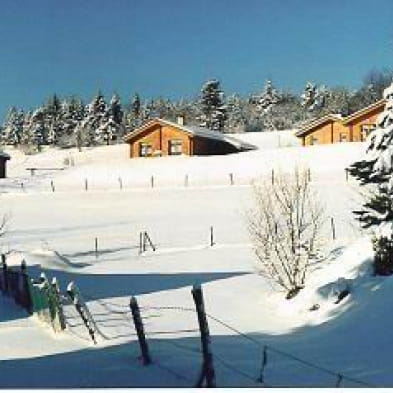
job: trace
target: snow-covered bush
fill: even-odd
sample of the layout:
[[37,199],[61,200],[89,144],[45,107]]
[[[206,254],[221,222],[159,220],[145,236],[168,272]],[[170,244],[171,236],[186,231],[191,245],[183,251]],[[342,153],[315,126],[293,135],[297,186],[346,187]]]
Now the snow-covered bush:
[[324,210],[318,199],[317,194],[312,190],[307,171],[296,169],[294,174],[288,174],[280,173],[274,177],[274,181],[270,180],[262,180],[254,186],[255,207],[248,212],[247,216],[249,232],[255,248],[256,255],[260,263],[258,269],[260,274],[286,290],[288,299],[296,295],[305,285],[307,271],[311,261],[317,257],[321,229],[323,224]]
[[365,228],[371,228],[373,231],[373,245],[375,253],[375,274],[393,274],[393,232],[391,227],[393,222],[393,84],[384,90],[384,96],[386,103],[384,112],[379,115],[377,119],[377,127],[368,137],[366,143],[366,152],[363,159],[353,164],[349,167],[350,174],[356,178],[361,184],[364,191],[365,202],[360,210],[354,212],[361,224]]

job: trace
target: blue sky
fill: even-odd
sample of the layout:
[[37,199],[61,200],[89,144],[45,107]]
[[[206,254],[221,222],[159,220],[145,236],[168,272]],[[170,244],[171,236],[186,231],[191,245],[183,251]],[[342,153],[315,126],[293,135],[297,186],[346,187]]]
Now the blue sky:
[[195,96],[206,79],[219,78],[225,91],[244,94],[260,90],[268,77],[277,87],[299,92],[308,80],[329,85],[359,86],[365,74],[371,69],[391,68],[393,64],[393,0],[126,0],[1,0],[0,47],[0,118],[12,104],[27,109],[39,105],[55,92],[62,96],[76,94],[90,100],[99,88],[108,96],[117,91],[126,103],[136,90],[145,97],[160,96],[175,98]]

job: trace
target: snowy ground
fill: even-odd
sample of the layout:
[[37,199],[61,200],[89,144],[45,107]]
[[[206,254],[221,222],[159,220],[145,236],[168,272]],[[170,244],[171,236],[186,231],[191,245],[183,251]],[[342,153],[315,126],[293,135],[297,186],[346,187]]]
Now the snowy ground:
[[[48,151],[29,157],[12,150],[8,179],[0,181],[0,212],[9,212],[11,216],[9,231],[0,244],[2,250],[9,253],[9,262],[17,264],[25,257],[33,276],[44,269],[48,276],[59,278],[63,290],[70,279],[75,281],[91,307],[103,335],[94,347],[71,307],[66,310],[70,326],[66,332],[56,336],[34,318],[28,318],[7,299],[0,298],[0,344],[3,349],[0,364],[0,387],[79,387],[194,386],[199,374],[201,359],[197,322],[190,291],[193,283],[203,284],[207,312],[212,316],[209,320],[218,386],[263,386],[256,381],[260,374],[263,345],[269,345],[265,377],[267,386],[312,386],[335,387],[339,373],[344,375],[340,386],[364,386],[354,380],[378,386],[393,386],[393,373],[387,357],[393,346],[387,333],[393,326],[390,310],[392,280],[370,277],[371,246],[354,222],[350,212],[358,197],[353,180],[346,181],[344,168],[359,157],[363,145],[352,143],[329,146],[297,147],[293,132],[249,134],[237,136],[260,146],[261,150],[220,157],[175,157],[129,160],[126,145],[101,147],[84,151]],[[250,182],[260,176],[270,176],[281,168],[290,171],[297,165],[310,168],[312,179],[327,209],[325,249],[327,260],[313,267],[307,288],[291,301],[283,300],[283,294],[272,291],[268,283],[255,273],[256,260],[245,227],[244,213],[252,202]],[[139,300],[154,363],[144,368],[138,359],[139,351],[128,310],[129,297],[134,295]],[[339,304],[335,304],[334,285],[341,276],[351,281],[352,294]],[[139,232],[146,230],[158,248],[139,257],[137,247]],[[32,176],[25,170],[30,167],[66,169],[41,171]],[[338,239],[331,240],[330,216],[334,218]],[[209,247],[209,227],[214,226],[215,246]],[[297,357],[321,369],[276,352],[276,349]],[[99,241],[99,256],[94,253],[94,239]],[[308,311],[315,303],[320,307],[315,311]],[[235,185],[229,185],[232,172]],[[86,178],[89,190],[84,190]],[[51,180],[56,188],[52,193]],[[151,189],[151,175],[155,185]]]

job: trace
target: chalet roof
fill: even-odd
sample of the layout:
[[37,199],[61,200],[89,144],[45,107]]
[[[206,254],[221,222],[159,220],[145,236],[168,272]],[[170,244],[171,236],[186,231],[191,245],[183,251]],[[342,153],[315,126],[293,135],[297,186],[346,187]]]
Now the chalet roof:
[[350,123],[360,117],[374,110],[385,106],[386,102],[386,99],[382,99],[368,106],[357,111],[343,119],[343,124],[346,125]]
[[298,137],[304,136],[306,134],[312,131],[316,128],[324,124],[329,122],[333,122],[337,121],[344,125],[348,125],[349,124],[358,118],[366,114],[384,106],[386,103],[386,99],[382,99],[366,107],[361,109],[346,117],[343,117],[339,114],[328,114],[321,117],[313,120],[305,124],[299,128],[295,135]]
[[154,118],[146,123],[140,127],[125,135],[124,140],[126,143],[156,123],[164,125],[168,125],[183,131],[191,135],[197,136],[203,138],[221,141],[229,144],[233,146],[239,150],[252,150],[256,149],[256,146],[242,141],[238,139],[229,136],[220,132],[200,127],[187,125],[183,125],[166,120],[158,118]]
[[342,120],[342,116],[339,114],[328,114],[313,120],[303,125],[295,134],[295,135],[299,137],[310,132],[321,125],[327,123],[331,122],[340,121]]
[[9,160],[10,158],[10,157],[7,153],[0,151],[0,158],[2,158],[6,160]]

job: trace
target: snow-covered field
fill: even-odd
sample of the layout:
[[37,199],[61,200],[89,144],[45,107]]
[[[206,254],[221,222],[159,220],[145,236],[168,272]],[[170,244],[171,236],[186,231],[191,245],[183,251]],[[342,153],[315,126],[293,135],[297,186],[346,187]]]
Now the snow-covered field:
[[[371,245],[352,218],[351,211],[358,197],[354,180],[346,180],[344,168],[360,156],[363,144],[351,143],[306,148],[300,147],[292,132],[243,134],[239,138],[259,146],[260,150],[219,157],[171,157],[129,160],[126,145],[100,147],[80,152],[73,150],[49,150],[31,157],[10,149],[9,178],[0,181],[0,211],[11,214],[9,230],[0,243],[11,265],[25,259],[33,276],[43,270],[51,277],[57,276],[63,290],[69,281],[74,280],[87,300],[103,334],[94,347],[71,307],[67,309],[69,328],[57,336],[33,317],[27,317],[8,299],[0,298],[0,387],[193,387],[197,381],[201,364],[200,343],[191,292],[192,284],[202,283],[209,320],[217,385],[229,387],[258,387],[264,345],[268,345],[264,377],[267,386],[342,386],[393,386],[393,375],[388,356],[393,349],[389,334],[393,321],[390,316],[392,280],[372,277],[370,273]],[[255,272],[257,264],[246,229],[245,212],[252,204],[251,182],[260,176],[271,176],[279,170],[293,171],[296,166],[310,167],[312,180],[327,210],[325,246],[326,260],[314,266],[305,289],[291,301],[284,300],[284,294],[272,291],[270,285]],[[128,308],[130,296],[136,296],[141,307],[153,361],[152,365],[143,367],[139,359],[139,349]],[[139,256],[137,247],[140,231],[147,231],[158,249]],[[349,279],[352,294],[336,305],[335,288],[339,278]],[[65,169],[38,171],[33,177],[27,172],[28,167]],[[335,221],[337,240],[331,238],[330,216]],[[215,246],[209,246],[211,225],[214,229]],[[98,238],[99,254],[94,253],[94,238]],[[314,311],[309,310],[316,303],[320,307]],[[230,173],[235,184],[230,186]]]

